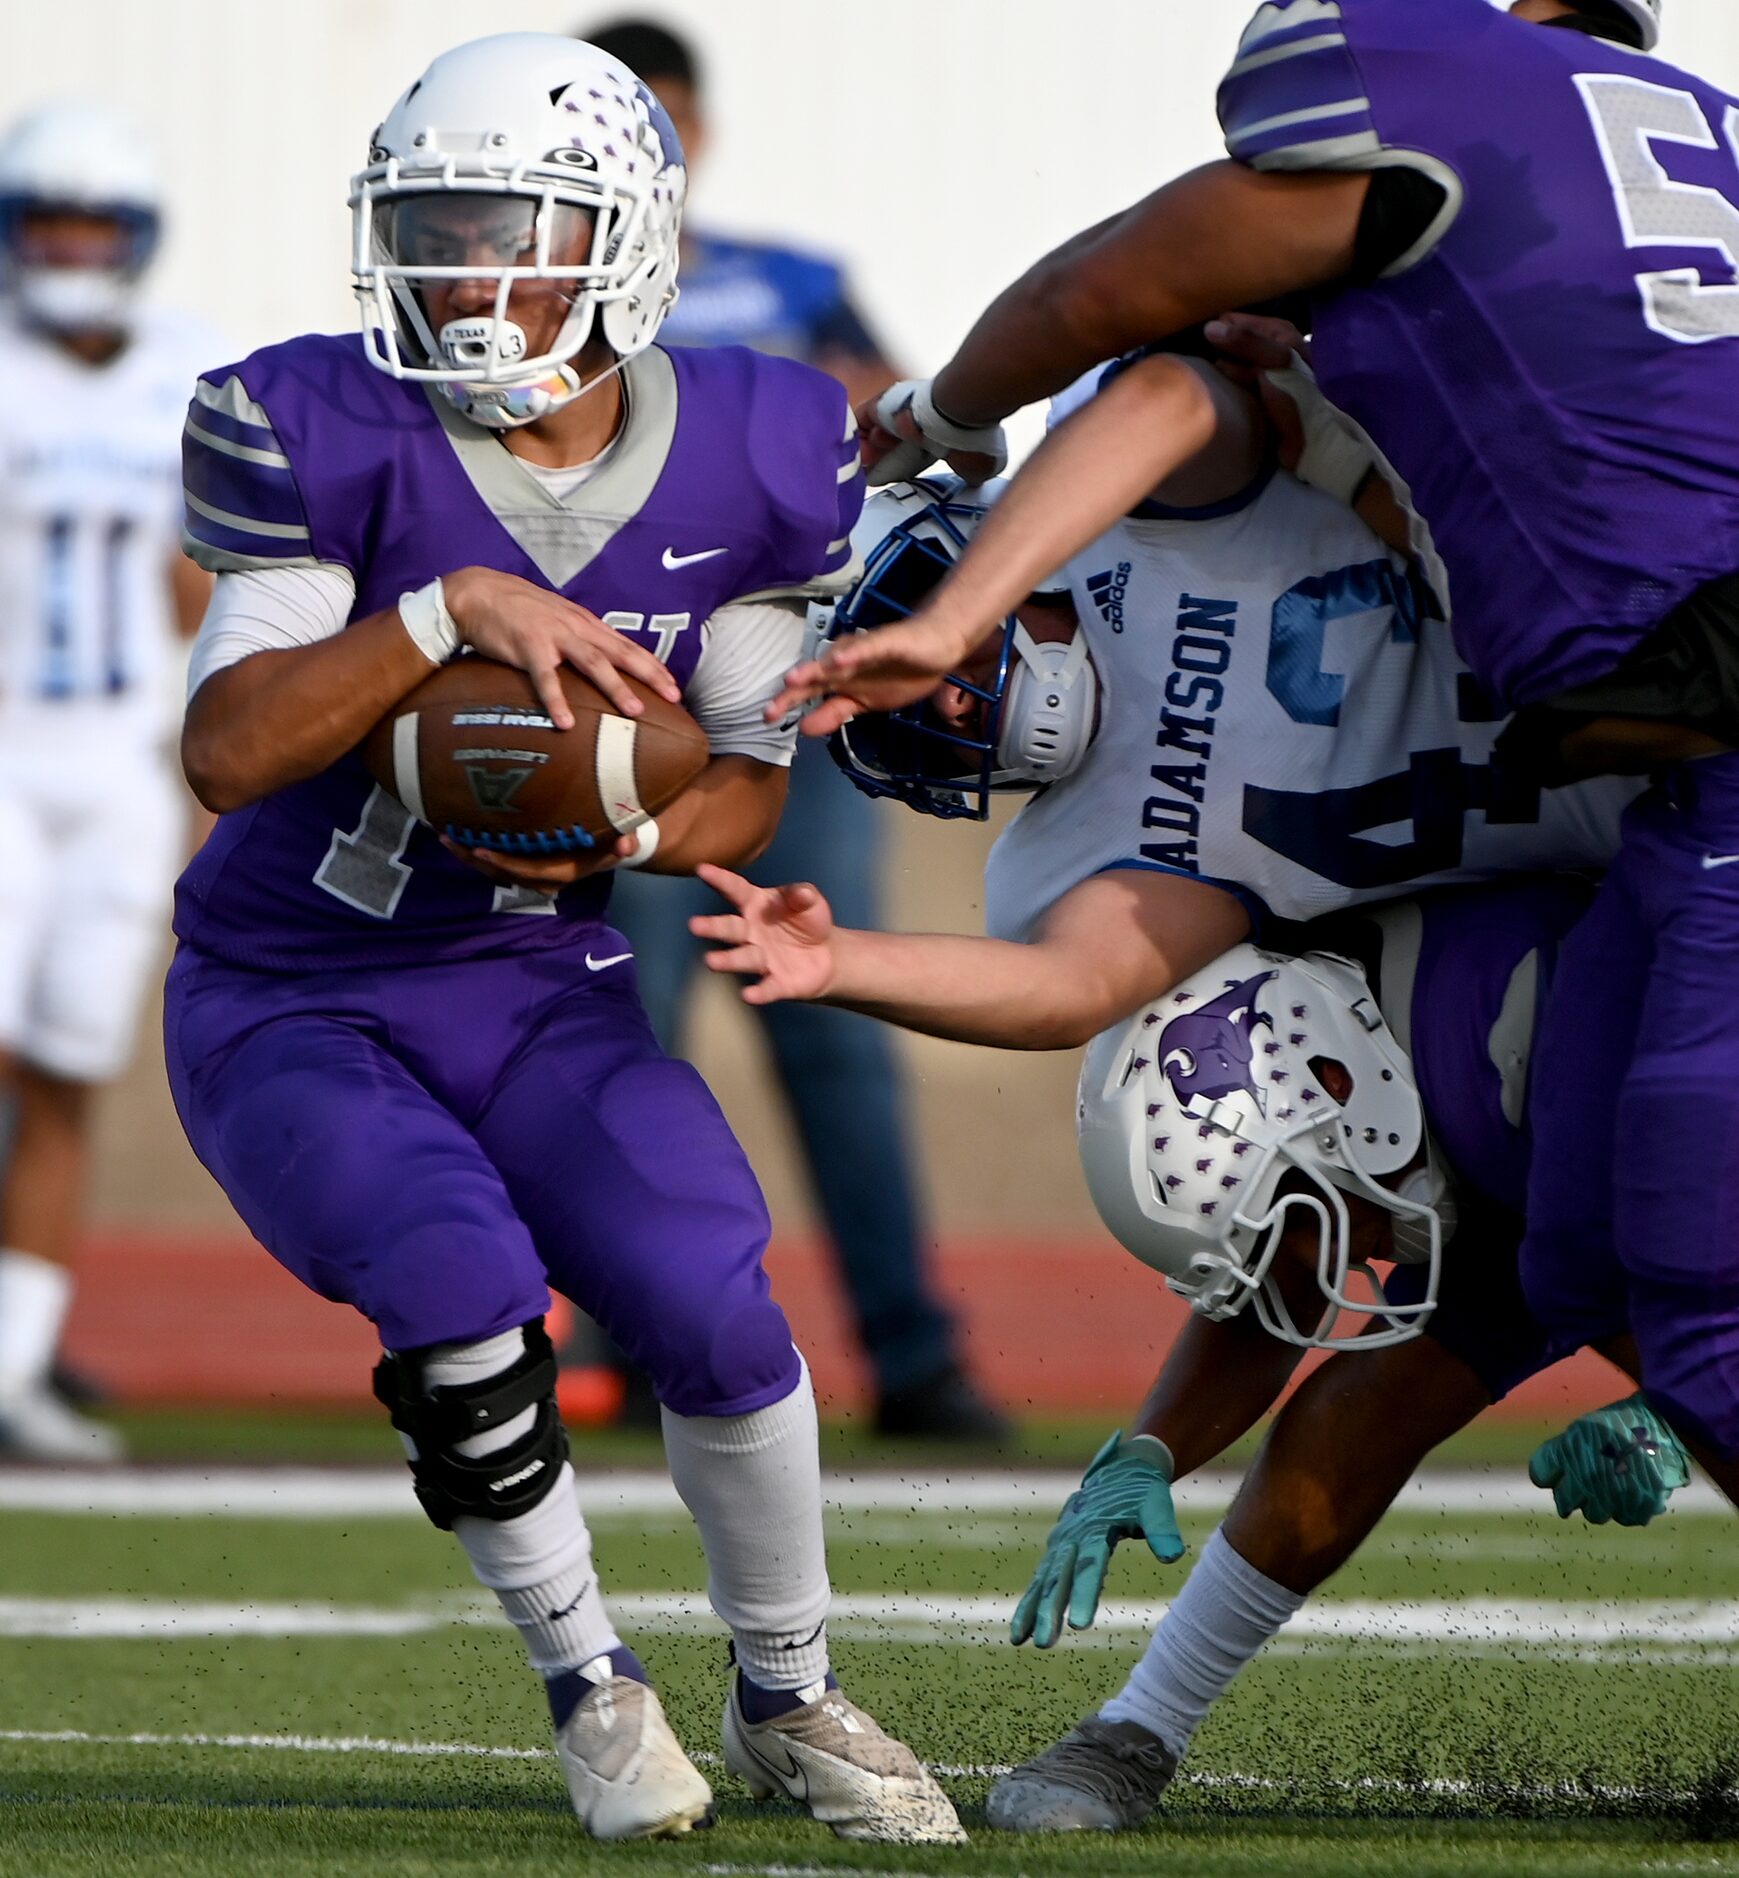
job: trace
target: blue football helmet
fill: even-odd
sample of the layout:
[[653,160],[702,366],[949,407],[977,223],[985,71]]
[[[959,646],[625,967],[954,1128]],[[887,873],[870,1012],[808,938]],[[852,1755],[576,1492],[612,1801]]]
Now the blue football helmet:
[[[835,762],[859,789],[943,819],[987,819],[994,792],[1034,790],[1071,773],[1083,758],[1096,726],[1098,685],[1084,637],[1077,632],[1065,640],[1037,640],[1012,613],[1003,621],[992,654],[969,673],[950,674],[946,681],[974,705],[958,723],[940,714],[933,697],[892,712],[860,715],[834,734],[827,745]],[[828,639],[886,626],[914,615],[959,558],[1001,484],[969,489],[953,479],[940,477],[887,486],[871,494],[853,537],[864,571],[823,624]],[[1061,582],[1039,598],[1064,598]]]

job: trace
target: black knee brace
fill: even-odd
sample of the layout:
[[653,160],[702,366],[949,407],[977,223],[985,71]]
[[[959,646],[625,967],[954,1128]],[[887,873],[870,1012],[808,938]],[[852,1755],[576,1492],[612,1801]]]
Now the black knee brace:
[[[554,1399],[558,1367],[541,1318],[523,1326],[525,1349],[508,1370],[477,1384],[427,1386],[424,1380],[426,1350],[384,1354],[373,1374],[374,1395],[390,1412],[392,1424],[415,1444],[417,1458],[410,1462],[417,1498],[436,1527],[449,1531],[459,1514],[504,1521],[532,1509],[552,1491],[568,1453],[568,1440]],[[504,1449],[474,1459],[458,1453],[458,1443],[497,1427],[533,1407],[537,1414],[530,1432]]]

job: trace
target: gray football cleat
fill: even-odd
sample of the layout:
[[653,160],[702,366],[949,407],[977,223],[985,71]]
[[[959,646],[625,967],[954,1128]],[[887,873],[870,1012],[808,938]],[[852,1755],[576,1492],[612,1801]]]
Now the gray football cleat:
[[607,1679],[585,1694],[556,1732],[556,1750],[577,1816],[591,1836],[606,1840],[675,1837],[710,1823],[712,1795],[708,1784],[688,1759],[666,1720],[657,1693],[644,1683],[620,1676]]
[[908,1844],[953,1844],[967,1840],[951,1802],[907,1746],[887,1735],[875,1720],[835,1689],[761,1724],[750,1723],[742,1713],[734,1676],[722,1723],[725,1766],[745,1782],[757,1802],[781,1790],[845,1840]]
[[1176,1773],[1177,1757],[1151,1732],[1132,1722],[1110,1722],[1090,1715],[1062,1738],[997,1780],[988,1799],[987,1816],[992,1828],[1013,1832],[1121,1831],[1136,1828],[1146,1821]]

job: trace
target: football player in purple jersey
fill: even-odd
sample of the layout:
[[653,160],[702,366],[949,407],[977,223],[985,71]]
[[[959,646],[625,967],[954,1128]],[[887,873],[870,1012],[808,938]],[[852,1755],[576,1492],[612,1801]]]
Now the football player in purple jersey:
[[[165,1028],[171,1084],[189,1139],[259,1240],[305,1284],[368,1315],[386,1349],[374,1385],[405,1442],[419,1499],[497,1595],[547,1686],[560,1760],[579,1819],[604,1839],[682,1833],[708,1819],[711,1798],[602,1600],[559,1415],[545,1315],[552,1283],[600,1321],[655,1381],[672,1477],[696,1520],[737,1665],[724,1708],[725,1761],[760,1798],[783,1789],[845,1837],[942,1842],[962,1837],[951,1805],[911,1754],[843,1696],[829,1669],[816,1417],[811,1383],[761,1266],[769,1224],[754,1177],[700,1078],[659,1050],[635,993],[631,953],[604,921],[610,868],[631,862],[671,871],[759,853],[779,816],[791,737],[763,724],[758,706],[800,640],[805,600],[844,569],[862,482],[844,393],[819,371],[737,349],[671,354],[653,344],[673,293],[685,175],[679,142],[650,92],[622,63],[568,38],[505,34],[441,56],[390,111],[352,188],[361,335],[291,339],[199,380],[186,429],[187,546],[218,580],[192,663],[183,762],[219,825],[180,883]],[[633,717],[626,675],[686,704],[709,738],[712,760],[687,795],[609,847],[524,856],[455,849],[371,782],[354,746],[437,666],[468,648],[523,667],[558,726],[572,726],[556,669],[574,665]]]
[[[1114,1547],[1139,1538],[1163,1564],[1183,1557],[1172,1486],[1213,1461],[1270,1411],[1310,1346],[1335,1352],[1280,1410],[1236,1499],[1123,1688],[1066,1734],[996,1782],[989,1823],[1007,1831],[1126,1830],[1142,1824],[1168,1787],[1199,1723],[1245,1665],[1358,1548],[1429,1453],[1511,1389],[1575,1348],[1530,1313],[1517,1273],[1528,1156],[1529,1059],[1564,937],[1589,904],[1590,888],[1564,878],[1445,889],[1293,928],[1286,943],[1324,949],[1299,957],[1244,942],[1177,984],[1158,966],[1171,930],[1057,921],[1032,950],[1047,956],[1023,1000],[969,990],[879,991],[837,938],[871,953],[882,935],[829,934],[812,890],[737,887],[711,872],[739,910],[703,924],[762,997],[805,996],[837,965],[837,983],[819,993],[889,1018],[1007,1048],[1054,1047],[1088,1006],[1119,1017],[1087,1050],[1077,1106],[1087,1182],[1106,1225],[1193,1307],[1131,1429],[1106,1441],[1063,1510],[1012,1621],[1011,1639],[1045,1648],[1093,1622]],[[1574,1506],[1592,1520],[1646,1524],[1689,1477],[1685,1449],[1643,1393],[1586,1418],[1597,1438],[1576,1458]],[[1621,1314],[1589,1330],[1604,1355],[1635,1379],[1641,1365]],[[1739,1494],[1739,1468],[1698,1450],[1724,1491]],[[1375,1261],[1397,1261],[1370,1293],[1352,1277]]]
[[[1218,97],[1231,160],[1197,170],[1055,251],[1001,296],[935,380],[888,393],[867,454],[897,476],[940,453],[979,477],[996,463],[1002,417],[1093,365],[1232,308],[1303,294],[1322,388],[1393,469],[1415,512],[1414,548],[1450,608],[1459,649],[1497,707],[1520,711],[1507,748],[1545,783],[1616,769],[1656,779],[1629,817],[1622,854],[1565,955],[1539,1058],[1526,1280],[1536,1308],[1567,1334],[1624,1300],[1653,1394],[1721,1453],[1739,1456],[1739,1216],[1719,1175],[1739,1144],[1739,501],[1739,456],[1728,417],[1739,404],[1739,167],[1723,135],[1739,100],[1650,56],[1659,35],[1659,0],[1519,0],[1505,12],[1478,0],[1268,0],[1248,27]],[[988,626],[943,606],[879,643],[842,647],[793,675],[779,708],[839,688],[807,726],[821,734],[865,704],[883,708],[926,693]]]

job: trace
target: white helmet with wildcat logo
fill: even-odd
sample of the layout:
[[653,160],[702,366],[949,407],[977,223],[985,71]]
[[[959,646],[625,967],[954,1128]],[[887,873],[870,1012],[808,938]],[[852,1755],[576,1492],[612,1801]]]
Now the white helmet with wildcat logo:
[[[161,231],[160,194],[150,153],[135,131],[105,107],[86,102],[68,102],[40,108],[19,120],[0,142],[0,280],[28,318],[54,331],[124,331],[128,325],[139,281],[155,252]],[[113,253],[99,260],[65,263],[34,259],[29,251],[29,218],[60,213],[112,220],[116,225]]]
[[[679,228],[687,181],[683,152],[669,118],[648,87],[621,62],[580,41],[555,35],[513,32],[475,41],[440,56],[401,98],[375,133],[367,167],[352,181],[353,269],[371,362],[395,377],[436,383],[474,421],[500,430],[536,420],[610,374],[582,382],[572,362],[596,331],[615,355],[612,371],[652,342],[676,294]],[[467,252],[446,258],[422,236],[430,197],[505,198],[522,206],[523,232],[490,264]],[[569,311],[549,349],[532,356],[523,329],[507,315],[513,285],[528,280],[558,281],[571,291]],[[420,287],[454,279],[493,281],[496,289],[492,311],[432,330]],[[563,257],[585,220],[592,226],[585,260]]]
[[[1358,1348],[1370,1350],[1414,1337],[1435,1305],[1443,1242],[1452,1228],[1454,1210],[1430,1157],[1423,1110],[1409,1059],[1390,1030],[1359,967],[1328,952],[1289,958],[1245,943],[1093,1042],[1084,1059],[1078,1091],[1079,1149],[1090,1192],[1106,1228],[1204,1316],[1227,1319],[1251,1304],[1271,1334],[1303,1347],[1337,1347],[1353,1339],[1333,1336],[1336,1317],[1349,1312],[1359,1324]],[[1393,1215],[1391,1248],[1382,1256],[1430,1267],[1420,1302],[1390,1305],[1354,1251],[1344,1193],[1354,1194]],[[1297,1325],[1271,1270],[1283,1227],[1298,1218],[1315,1225],[1316,1277],[1328,1310],[1316,1324]],[[1328,1092],[1322,1070],[1338,1064],[1351,1085],[1340,1101]],[[1350,1278],[1363,1271],[1374,1296],[1353,1295]]]

